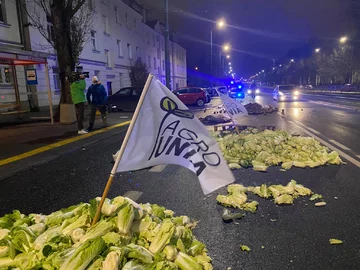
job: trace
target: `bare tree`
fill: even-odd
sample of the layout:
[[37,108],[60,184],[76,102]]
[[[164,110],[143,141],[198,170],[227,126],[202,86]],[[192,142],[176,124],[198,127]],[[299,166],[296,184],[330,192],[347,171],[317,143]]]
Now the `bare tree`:
[[359,63],[356,56],[359,54],[353,44],[345,44],[340,47],[333,50],[332,54],[325,58],[320,64],[319,70],[320,74],[326,75],[332,77],[340,76],[345,80],[343,82],[352,83],[352,78],[355,70],[359,68]]
[[146,82],[149,72],[146,63],[144,63],[140,58],[135,61],[135,62],[130,68],[130,72],[129,74],[132,86],[134,87],[138,87],[143,88]]
[[[93,11],[91,6],[89,0],[24,0],[24,9],[29,18],[30,24],[38,29],[39,32],[44,38],[56,51],[59,70],[59,75],[61,83],[61,103],[72,103],[69,84],[66,78],[70,78],[78,62],[79,57],[85,44],[88,40],[92,19]],[[49,22],[53,27],[48,28]]]

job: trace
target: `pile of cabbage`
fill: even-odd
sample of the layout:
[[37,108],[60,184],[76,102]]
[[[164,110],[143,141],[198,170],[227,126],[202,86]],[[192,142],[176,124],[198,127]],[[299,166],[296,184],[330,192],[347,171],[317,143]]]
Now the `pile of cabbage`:
[[[227,207],[239,208],[246,211],[255,212],[259,203],[256,201],[248,202],[247,193],[252,193],[262,198],[269,199],[274,199],[275,204],[293,204],[294,200],[295,199],[301,196],[310,196],[314,193],[310,189],[298,183],[294,180],[292,180],[285,186],[279,184],[267,186],[265,183],[260,186],[253,187],[253,186],[246,187],[240,184],[232,184],[227,187],[228,195],[218,195],[216,199],[219,203]],[[310,198],[310,200],[322,199],[322,195],[317,194],[316,198]]]
[[330,150],[311,137],[292,136],[285,131],[279,130],[274,131],[268,130],[260,132],[256,129],[248,129],[238,134],[229,134],[222,136],[218,134],[214,135],[230,168],[233,169],[239,169],[242,167],[248,167],[253,166],[253,169],[259,171],[266,171],[269,166],[277,165],[281,165],[283,169],[287,170],[294,166],[302,168],[308,167],[312,168],[328,164],[340,165],[342,162],[337,152]]
[[207,256],[205,245],[197,240],[192,233],[192,229],[197,225],[186,216],[175,217],[173,212],[155,204],[138,204],[127,197],[117,197],[112,200],[106,199],[100,219],[92,228],[91,223],[99,203],[99,197],[87,203],[83,203],[60,210],[48,215],[35,214],[25,215],[16,210],[0,218],[0,269],[14,269],[77,270],[81,269],[94,270],[102,269],[107,270],[164,270],[179,269],[183,270],[196,269],[212,269],[211,258]]

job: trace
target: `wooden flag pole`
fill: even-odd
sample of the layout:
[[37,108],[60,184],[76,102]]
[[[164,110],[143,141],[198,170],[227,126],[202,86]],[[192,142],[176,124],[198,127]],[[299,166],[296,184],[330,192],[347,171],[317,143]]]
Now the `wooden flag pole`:
[[150,85],[154,77],[154,75],[150,74],[149,75],[140,98],[133,116],[132,120],[125,136],[124,140],[118,153],[117,154],[114,166],[113,167],[102,195],[100,203],[98,206],[95,216],[92,222],[92,226],[96,224],[100,217],[102,207],[107,196],[115,175],[117,171],[118,167],[128,142],[136,121],[138,117],[139,113],[144,101]]

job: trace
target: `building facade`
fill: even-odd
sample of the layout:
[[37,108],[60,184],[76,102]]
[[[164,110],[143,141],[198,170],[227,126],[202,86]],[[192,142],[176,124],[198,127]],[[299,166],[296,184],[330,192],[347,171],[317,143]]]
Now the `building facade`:
[[[79,59],[79,65],[86,71],[90,72],[90,79],[87,79],[87,85],[91,85],[91,76],[98,76],[110,94],[117,92],[120,88],[131,86],[129,75],[129,70],[132,64],[139,58],[147,64],[149,71],[157,76],[165,84],[165,49],[164,26],[158,21],[146,22],[146,11],[134,0],[89,0],[88,5],[94,11],[89,39],[84,48]],[[20,51],[27,50],[36,53],[46,54],[54,105],[58,103],[60,96],[60,81],[56,55],[53,49],[39,32],[37,28],[33,27],[29,24],[24,28],[19,24],[26,25],[27,22],[21,22],[21,18],[27,20],[19,12],[16,3],[24,0],[0,0],[0,52],[5,50],[5,43],[7,49],[11,47]],[[171,79],[172,90],[186,85],[187,78],[186,67],[186,50],[177,43],[176,35],[172,33],[170,45]],[[47,106],[44,65],[34,65],[38,75],[38,84],[35,89],[30,90],[23,87],[19,88],[21,102],[25,107],[29,98],[29,91],[36,91],[37,106]],[[12,86],[14,78],[11,78],[11,71],[0,65],[0,97],[5,91],[13,92]],[[48,36],[52,35],[52,26],[49,22],[47,26]],[[25,79],[18,75],[19,85],[25,85]],[[6,102],[10,102],[13,97],[9,95]],[[24,70],[19,70],[18,74],[24,74]],[[0,98],[0,103],[5,101]]]

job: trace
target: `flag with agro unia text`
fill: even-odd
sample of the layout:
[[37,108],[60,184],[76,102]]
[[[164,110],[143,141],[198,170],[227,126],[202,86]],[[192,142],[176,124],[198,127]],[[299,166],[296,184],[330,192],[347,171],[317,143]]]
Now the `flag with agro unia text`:
[[152,75],[149,75],[151,80],[144,89],[142,95],[145,95],[142,104],[139,103],[140,108],[139,113],[134,121],[132,130],[128,129],[129,137],[122,156],[117,168],[118,172],[137,170],[163,164],[176,164],[187,168],[196,173],[204,194],[208,194],[219,188],[227,185],[235,181],[234,177],[222,155],[222,154],[216,142],[209,134],[208,130],[194,115],[171,91]]

